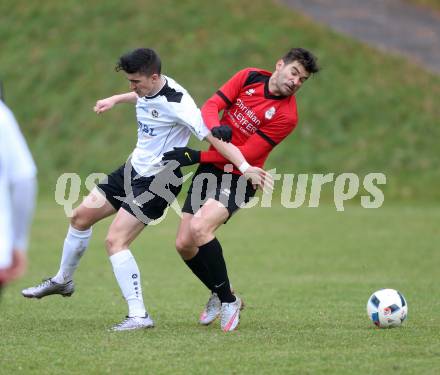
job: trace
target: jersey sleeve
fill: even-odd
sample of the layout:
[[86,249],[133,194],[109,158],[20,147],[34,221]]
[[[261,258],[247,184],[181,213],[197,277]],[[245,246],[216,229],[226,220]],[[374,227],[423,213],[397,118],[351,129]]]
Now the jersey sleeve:
[[25,140],[13,115],[5,106],[3,106],[4,110],[1,111],[0,116],[2,138],[4,157],[5,155],[5,168],[7,177],[10,182],[15,182],[21,180],[35,177],[36,173],[36,167]]
[[204,122],[209,129],[219,125],[219,113],[233,104],[236,98],[238,97],[250,71],[250,67],[238,72],[229,80],[210,98],[206,101],[201,110]]
[[[256,161],[267,155],[274,147],[263,139],[263,138],[256,134],[254,134],[242,145],[237,147],[241,152],[248,163],[252,164]],[[200,163],[229,163],[230,161],[223,156],[216,150],[209,150],[207,151],[201,151],[201,156]]]
[[199,140],[203,140],[210,132],[206,126],[202,118],[201,112],[191,97],[184,95],[181,102],[174,105],[175,109],[175,115],[177,119],[177,122],[187,127]]

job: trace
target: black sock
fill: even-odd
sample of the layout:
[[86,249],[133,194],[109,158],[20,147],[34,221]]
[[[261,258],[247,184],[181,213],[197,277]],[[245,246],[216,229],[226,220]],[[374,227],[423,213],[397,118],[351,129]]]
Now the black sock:
[[192,258],[188,260],[183,260],[186,264],[191,270],[203,283],[208,289],[212,291],[214,284],[208,270],[207,266],[203,260],[203,258],[200,254],[199,250],[198,253]]
[[236,300],[235,296],[231,292],[230,284],[228,278],[226,265],[224,260],[221,246],[218,240],[215,237],[213,240],[199,247],[200,258],[203,260],[207,267],[213,283],[212,287],[212,291],[216,293],[222,303],[225,302],[230,303]]

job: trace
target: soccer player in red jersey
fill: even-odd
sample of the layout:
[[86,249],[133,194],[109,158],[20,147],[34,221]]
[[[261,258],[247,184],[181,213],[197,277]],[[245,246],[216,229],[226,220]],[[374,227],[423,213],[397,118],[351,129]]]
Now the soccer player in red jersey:
[[[213,292],[200,318],[200,323],[206,325],[212,323],[220,314],[221,320],[222,331],[232,331],[238,326],[242,299],[232,294],[221,246],[215,235],[216,229],[228,220],[233,213],[254,196],[255,188],[241,176],[249,166],[246,161],[238,169],[233,169],[229,162],[211,146],[208,151],[198,151],[185,147],[164,153],[164,160],[177,160],[182,166],[201,163],[194,176],[183,209],[183,214],[177,236],[176,243],[177,250],[190,269]],[[314,54],[302,48],[293,48],[281,59],[277,61],[274,73],[253,67],[241,70],[222,86],[203,106],[202,115],[206,125],[216,137],[231,142],[238,147],[247,161],[257,167],[262,167],[272,149],[293,131],[298,122],[295,94],[311,74],[317,73],[319,69]],[[222,110],[223,114],[219,121],[219,114]]]

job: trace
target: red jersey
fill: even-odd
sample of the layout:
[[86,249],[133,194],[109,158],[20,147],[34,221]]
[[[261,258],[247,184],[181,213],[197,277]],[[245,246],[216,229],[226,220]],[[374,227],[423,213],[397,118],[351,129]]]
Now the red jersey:
[[[201,110],[204,122],[209,129],[219,125],[229,125],[232,129],[232,143],[238,147],[248,162],[253,166],[262,167],[271,150],[287,136],[291,133],[296,126],[298,120],[297,115],[296,101],[294,96],[275,96],[269,92],[269,79],[272,73],[256,68],[247,68],[238,72],[217,91],[204,105]],[[201,151],[201,163],[214,163],[218,168],[223,169],[225,164],[231,163],[219,153],[210,145],[209,151]],[[219,114],[223,109],[223,116],[219,122]],[[234,168],[234,173],[241,173]]]

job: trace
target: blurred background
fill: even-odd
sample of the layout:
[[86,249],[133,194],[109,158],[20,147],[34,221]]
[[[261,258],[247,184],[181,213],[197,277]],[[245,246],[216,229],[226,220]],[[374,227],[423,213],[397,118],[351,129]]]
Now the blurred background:
[[[106,1],[46,0],[37,2],[2,0],[0,7],[0,74],[7,104],[13,109],[29,143],[39,169],[40,195],[53,195],[56,180],[62,172],[78,172],[83,179],[92,172],[108,172],[123,162],[136,143],[135,115],[131,106],[122,106],[99,117],[91,110],[96,100],[129,89],[123,74],[114,71],[115,62],[120,55],[133,48],[144,46],[155,48],[163,59],[163,72],[171,76],[187,88],[200,106],[226,80],[240,68],[252,66],[273,70],[276,60],[292,47],[299,46],[309,49],[318,56],[322,71],[305,85],[298,94],[299,124],[292,136],[278,147],[269,159],[268,168],[275,167],[281,172],[300,173],[382,172],[386,174],[385,200],[430,201],[440,199],[440,154],[438,143],[440,134],[439,119],[440,77],[419,63],[397,54],[390,55],[365,43],[334,31],[325,24],[317,23],[304,7],[304,1],[234,0],[206,1],[191,0],[183,1]],[[423,2],[429,12],[440,10],[438,0],[407,0],[406,4]],[[337,5],[338,1],[313,1],[315,7],[320,3]],[[198,148],[206,145],[193,143]]]

